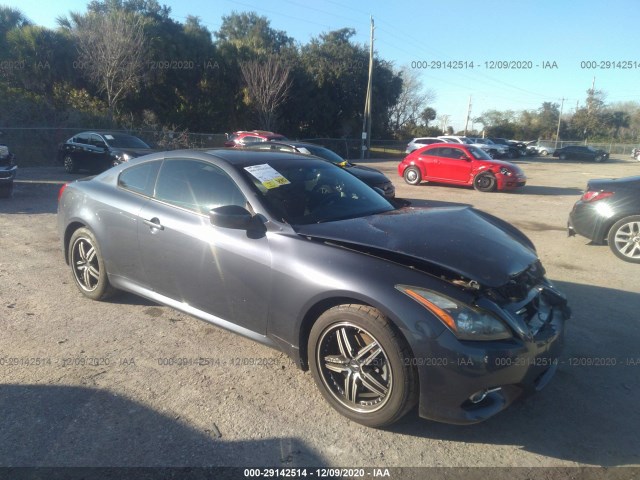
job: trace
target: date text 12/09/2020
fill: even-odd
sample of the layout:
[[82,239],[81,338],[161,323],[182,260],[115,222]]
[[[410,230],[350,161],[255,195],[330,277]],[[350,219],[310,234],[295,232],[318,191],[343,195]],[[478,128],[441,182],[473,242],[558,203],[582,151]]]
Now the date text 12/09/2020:
[[472,70],[476,69],[497,70],[522,70],[545,69],[551,69],[555,70],[559,68],[558,62],[553,60],[543,60],[539,61],[527,60],[489,60],[485,61],[459,60],[420,60],[411,62],[411,68],[416,69],[447,70]]

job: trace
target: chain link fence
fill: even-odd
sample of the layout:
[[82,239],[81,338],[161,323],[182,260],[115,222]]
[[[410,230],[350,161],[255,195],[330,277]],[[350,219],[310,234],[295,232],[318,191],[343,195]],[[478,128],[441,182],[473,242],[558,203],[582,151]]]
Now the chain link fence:
[[[24,167],[57,165],[57,154],[59,145],[78,133],[93,130],[86,128],[0,128],[3,134],[0,138],[0,143],[8,145],[10,150],[16,155],[19,165]],[[224,133],[197,133],[172,131],[165,128],[161,130],[108,130],[113,132],[117,131],[137,136],[154,148],[161,150],[169,150],[183,148],[192,148],[203,149],[223,147],[226,137]],[[334,151],[345,159],[356,160],[362,158],[362,140],[358,138],[309,138],[300,140],[321,145]],[[409,140],[402,141],[394,140],[372,140],[370,152],[364,152],[364,158],[404,158],[406,146]],[[610,143],[587,143],[590,145],[607,151],[611,154],[630,155],[633,149],[639,145],[633,144]],[[585,145],[584,141],[563,141],[557,142],[557,148],[569,145]],[[537,143],[556,148],[555,140],[541,140]]]

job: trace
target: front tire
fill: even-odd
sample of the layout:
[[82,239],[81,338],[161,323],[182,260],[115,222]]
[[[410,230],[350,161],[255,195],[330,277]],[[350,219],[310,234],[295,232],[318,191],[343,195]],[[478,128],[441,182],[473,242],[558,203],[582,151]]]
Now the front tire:
[[568,158],[566,154],[562,153],[559,155],[559,159],[562,160],[567,160],[567,158]]
[[547,150],[543,150],[539,152],[541,156],[546,157],[544,156],[548,156],[549,152]]
[[77,164],[71,155],[64,156],[63,163],[65,171],[65,172],[70,173],[76,173],[78,170]]
[[607,240],[610,248],[617,257],[627,262],[634,263],[640,263],[640,215],[634,215],[624,218],[615,223],[609,231]]
[[421,183],[422,179],[420,170],[416,166],[411,166],[406,168],[403,174],[403,179],[404,177],[405,182],[411,185],[417,185]]
[[115,290],[110,284],[108,278],[103,257],[97,241],[94,235],[89,229],[82,227],[74,232],[69,242],[69,263],[71,267],[73,277],[77,287],[83,295],[93,300],[104,300],[113,294]]
[[473,185],[476,190],[483,192],[492,192],[496,190],[497,186],[497,181],[494,175],[489,173],[481,173],[476,176],[473,181]]
[[323,396],[333,408],[346,417],[358,423],[375,428],[392,424],[406,414],[417,402],[418,381],[410,350],[404,339],[393,328],[388,319],[376,309],[362,305],[341,305],[332,308],[323,313],[312,327],[308,342],[309,364],[316,383]]

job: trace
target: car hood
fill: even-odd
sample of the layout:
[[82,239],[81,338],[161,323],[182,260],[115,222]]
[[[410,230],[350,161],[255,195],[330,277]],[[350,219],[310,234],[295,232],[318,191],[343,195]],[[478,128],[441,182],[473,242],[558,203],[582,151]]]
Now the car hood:
[[[394,260],[413,266],[412,259],[454,272],[487,287],[493,288],[503,286],[512,278],[539,260],[533,248],[525,242],[526,237],[497,218],[465,206],[454,207],[418,208],[408,207],[385,213],[364,217],[317,224],[294,226],[298,234],[314,239],[335,242],[344,246],[376,255],[376,251],[394,253]],[[402,256],[405,260],[400,260],[396,257]]]
[[344,168],[346,170],[364,182],[368,184],[380,184],[390,182],[390,180],[381,172],[377,170],[365,166],[355,165],[351,165]]

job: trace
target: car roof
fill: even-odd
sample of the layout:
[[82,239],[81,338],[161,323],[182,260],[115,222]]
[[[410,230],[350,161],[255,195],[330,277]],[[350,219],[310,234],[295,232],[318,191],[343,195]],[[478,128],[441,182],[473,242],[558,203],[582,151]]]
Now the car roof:
[[[310,165],[308,162],[316,159],[310,159],[309,155],[301,154],[293,152],[284,152],[267,150],[239,149],[212,149],[201,153],[224,161],[232,165],[242,168],[246,166],[268,163],[272,163],[277,164],[283,162],[287,163],[293,160],[303,159],[306,161],[305,165]],[[171,151],[165,153],[169,156],[181,152],[179,151]],[[326,160],[318,158],[317,161],[326,164]]]

